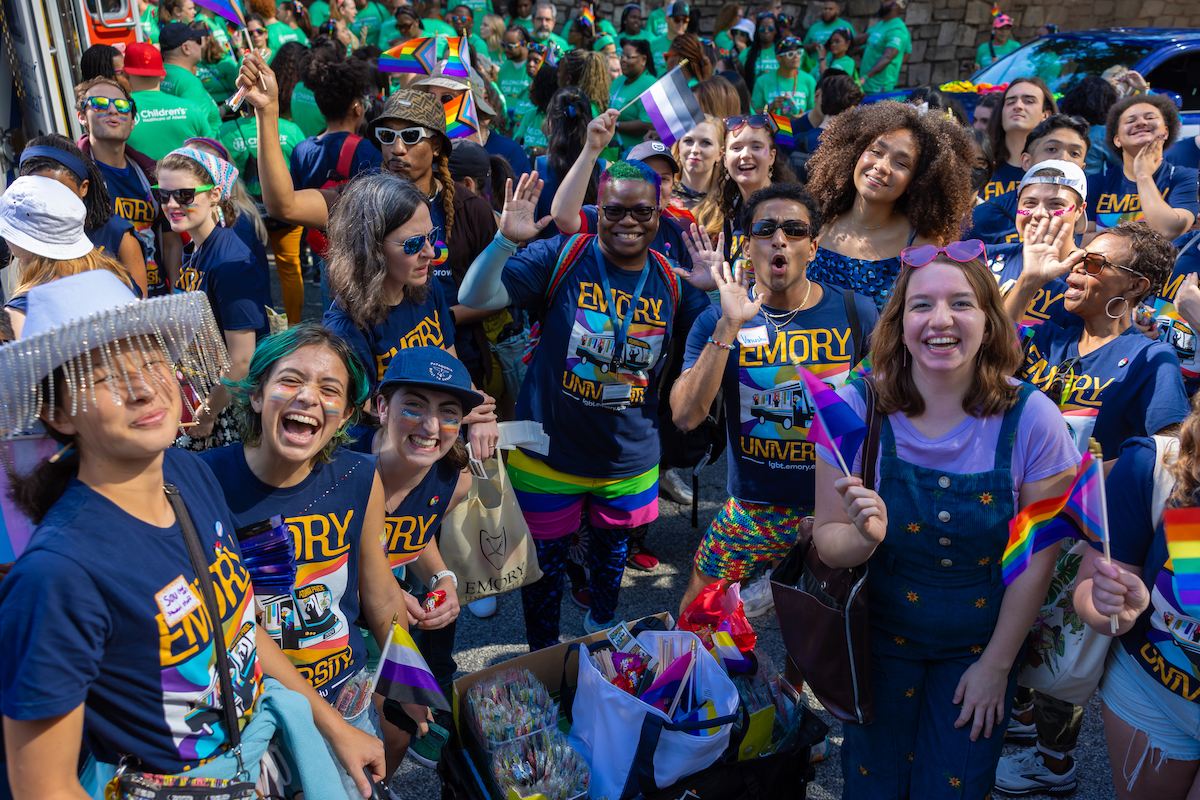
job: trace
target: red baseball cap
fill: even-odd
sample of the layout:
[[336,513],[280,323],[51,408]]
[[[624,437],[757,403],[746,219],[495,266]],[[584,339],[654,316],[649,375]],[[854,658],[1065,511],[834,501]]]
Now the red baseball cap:
[[161,54],[152,44],[141,42],[127,44],[125,55],[125,72],[132,75],[165,77],[166,75]]

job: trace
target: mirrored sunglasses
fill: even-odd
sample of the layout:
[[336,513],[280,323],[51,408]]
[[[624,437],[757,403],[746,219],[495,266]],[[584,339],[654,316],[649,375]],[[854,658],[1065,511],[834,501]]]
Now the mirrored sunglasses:
[[96,111],[107,111],[110,107],[122,114],[129,114],[132,110],[132,104],[129,100],[122,98],[111,98],[100,96],[86,98],[84,102],[84,107],[92,109]]
[[385,242],[401,246],[406,255],[414,255],[420,252],[423,248],[426,241],[431,245],[434,245],[440,234],[440,227],[436,226],[426,234],[417,235],[400,241],[385,240]]
[[974,239],[964,241],[954,242],[943,248],[932,245],[925,245],[905,248],[900,255],[902,264],[912,268],[916,268],[924,266],[936,259],[939,254],[944,254],[950,259],[959,263],[965,263],[977,258],[984,258],[986,254],[985,244],[980,240]]

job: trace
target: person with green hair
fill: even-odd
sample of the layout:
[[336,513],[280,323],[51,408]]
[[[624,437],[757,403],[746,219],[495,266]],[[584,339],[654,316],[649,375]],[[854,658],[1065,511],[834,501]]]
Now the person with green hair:
[[[255,350],[247,375],[239,381],[226,381],[240,421],[241,441],[202,454],[223,492],[238,532],[267,536],[281,532],[295,547],[296,578],[289,591],[257,594],[263,627],[322,698],[336,707],[342,691],[353,691],[353,678],[367,666],[368,652],[362,630],[354,623],[362,615],[377,643],[387,642],[395,616],[408,628],[448,612],[425,613],[418,601],[403,590],[391,574],[386,553],[378,544],[385,531],[385,493],[374,457],[346,449],[353,440],[349,432],[368,395],[370,381],[349,344],[317,323],[305,323],[263,339]],[[380,739],[384,738],[375,704],[369,703],[347,722]],[[413,706],[405,709],[420,726],[430,717],[427,707]],[[347,798],[361,797],[351,776],[341,775]]]

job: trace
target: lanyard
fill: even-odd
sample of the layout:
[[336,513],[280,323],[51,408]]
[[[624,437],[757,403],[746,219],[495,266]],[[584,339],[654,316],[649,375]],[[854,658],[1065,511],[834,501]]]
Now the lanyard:
[[641,298],[650,268],[650,257],[648,253],[633,296],[623,322],[618,316],[616,310],[616,297],[611,288],[607,272],[607,266],[599,246],[597,237],[592,243],[601,278],[608,313],[613,324],[614,336],[613,350],[610,362],[614,375],[624,359],[624,349],[629,328]]

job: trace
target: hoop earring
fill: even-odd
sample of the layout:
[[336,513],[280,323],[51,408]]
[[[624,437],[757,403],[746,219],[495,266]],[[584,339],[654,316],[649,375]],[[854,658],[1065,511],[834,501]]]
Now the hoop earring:
[[[1129,301],[1123,296],[1121,296],[1112,298],[1106,303],[1105,310],[1106,315],[1111,319],[1119,319],[1129,314],[1130,308]],[[1113,301],[1118,299],[1121,299],[1124,303],[1124,308],[1122,312],[1116,315],[1114,315],[1110,312],[1109,307]]]

